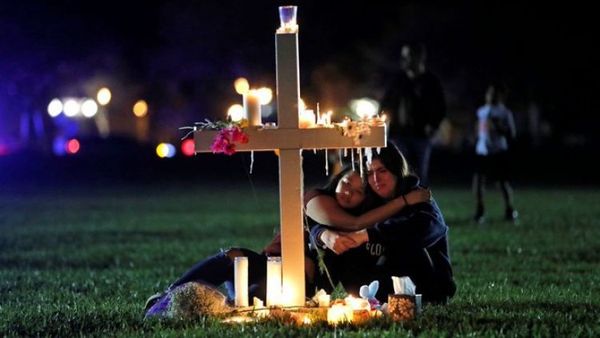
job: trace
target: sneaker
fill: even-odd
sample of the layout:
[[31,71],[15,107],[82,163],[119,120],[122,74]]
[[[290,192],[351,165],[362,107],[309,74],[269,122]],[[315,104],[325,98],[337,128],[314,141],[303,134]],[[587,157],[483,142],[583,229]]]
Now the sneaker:
[[511,222],[516,223],[518,220],[519,215],[518,211],[512,208],[507,208],[505,212],[505,220]]
[[484,216],[485,214],[483,206],[478,206],[475,213],[473,217],[473,221],[476,223],[480,224],[484,223],[485,219]]
[[148,298],[145,304],[145,309],[144,311],[146,312],[158,301],[164,296],[164,293],[160,292],[153,295]]

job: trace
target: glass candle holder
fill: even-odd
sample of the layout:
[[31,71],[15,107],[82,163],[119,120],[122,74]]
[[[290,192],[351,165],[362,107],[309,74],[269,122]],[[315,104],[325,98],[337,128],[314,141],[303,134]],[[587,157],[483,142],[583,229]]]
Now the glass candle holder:
[[280,29],[287,32],[291,32],[296,30],[298,28],[296,19],[297,17],[297,6],[280,6],[279,9],[280,25]]

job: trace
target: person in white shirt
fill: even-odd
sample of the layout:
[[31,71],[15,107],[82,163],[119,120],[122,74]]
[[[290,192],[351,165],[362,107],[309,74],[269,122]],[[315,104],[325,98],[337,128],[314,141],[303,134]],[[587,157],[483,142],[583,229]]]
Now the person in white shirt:
[[508,179],[509,175],[509,143],[516,137],[516,130],[512,112],[505,105],[505,90],[499,85],[490,85],[486,92],[486,103],[477,110],[477,140],[475,149],[476,155],[476,168],[473,180],[473,187],[476,197],[476,211],[473,219],[478,223],[484,222],[485,210],[483,196],[486,178],[496,179],[499,183],[505,203],[505,217],[507,221],[515,222],[518,218],[518,213],[513,206],[513,191]]

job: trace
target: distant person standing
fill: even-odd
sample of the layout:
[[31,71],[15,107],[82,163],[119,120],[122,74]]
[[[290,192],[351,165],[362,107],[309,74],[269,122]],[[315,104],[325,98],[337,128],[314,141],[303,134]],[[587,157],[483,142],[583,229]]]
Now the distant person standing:
[[428,176],[429,164],[432,147],[432,138],[446,114],[446,104],[440,80],[430,71],[426,67],[426,50],[423,44],[405,44],[401,50],[401,71],[397,74],[388,87],[381,101],[381,110],[387,114],[390,121],[389,130],[389,138],[396,143],[409,162],[414,168],[415,172],[420,178],[423,185],[429,185]]
[[505,204],[505,220],[513,222],[517,220],[518,214],[513,205],[513,192],[508,180],[509,172],[509,144],[516,136],[516,130],[512,112],[504,105],[506,93],[505,89],[497,85],[491,85],[487,88],[485,99],[486,103],[477,110],[477,126],[476,159],[476,168],[473,180],[473,189],[476,196],[476,208],[474,220],[481,224],[484,220],[485,210],[483,196],[486,178],[489,177],[498,180],[503,196]]

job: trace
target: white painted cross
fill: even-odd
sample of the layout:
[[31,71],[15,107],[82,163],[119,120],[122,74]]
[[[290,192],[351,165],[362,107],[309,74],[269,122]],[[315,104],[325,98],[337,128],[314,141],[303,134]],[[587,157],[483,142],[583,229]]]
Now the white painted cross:
[[[236,151],[271,151],[279,148],[280,220],[282,252],[282,306],[305,306],[304,243],[303,218],[303,179],[301,149],[324,149],[357,148],[353,140],[334,128],[321,128],[299,129],[299,109],[298,105],[300,98],[298,48],[298,32],[294,33],[276,33],[276,48],[278,127],[271,129],[262,129],[250,127],[245,130],[249,137],[248,144],[236,144]],[[360,147],[385,147],[387,142],[385,126],[371,128],[371,134],[362,138]],[[194,135],[196,152],[210,152],[210,146],[218,131],[196,131]]]

